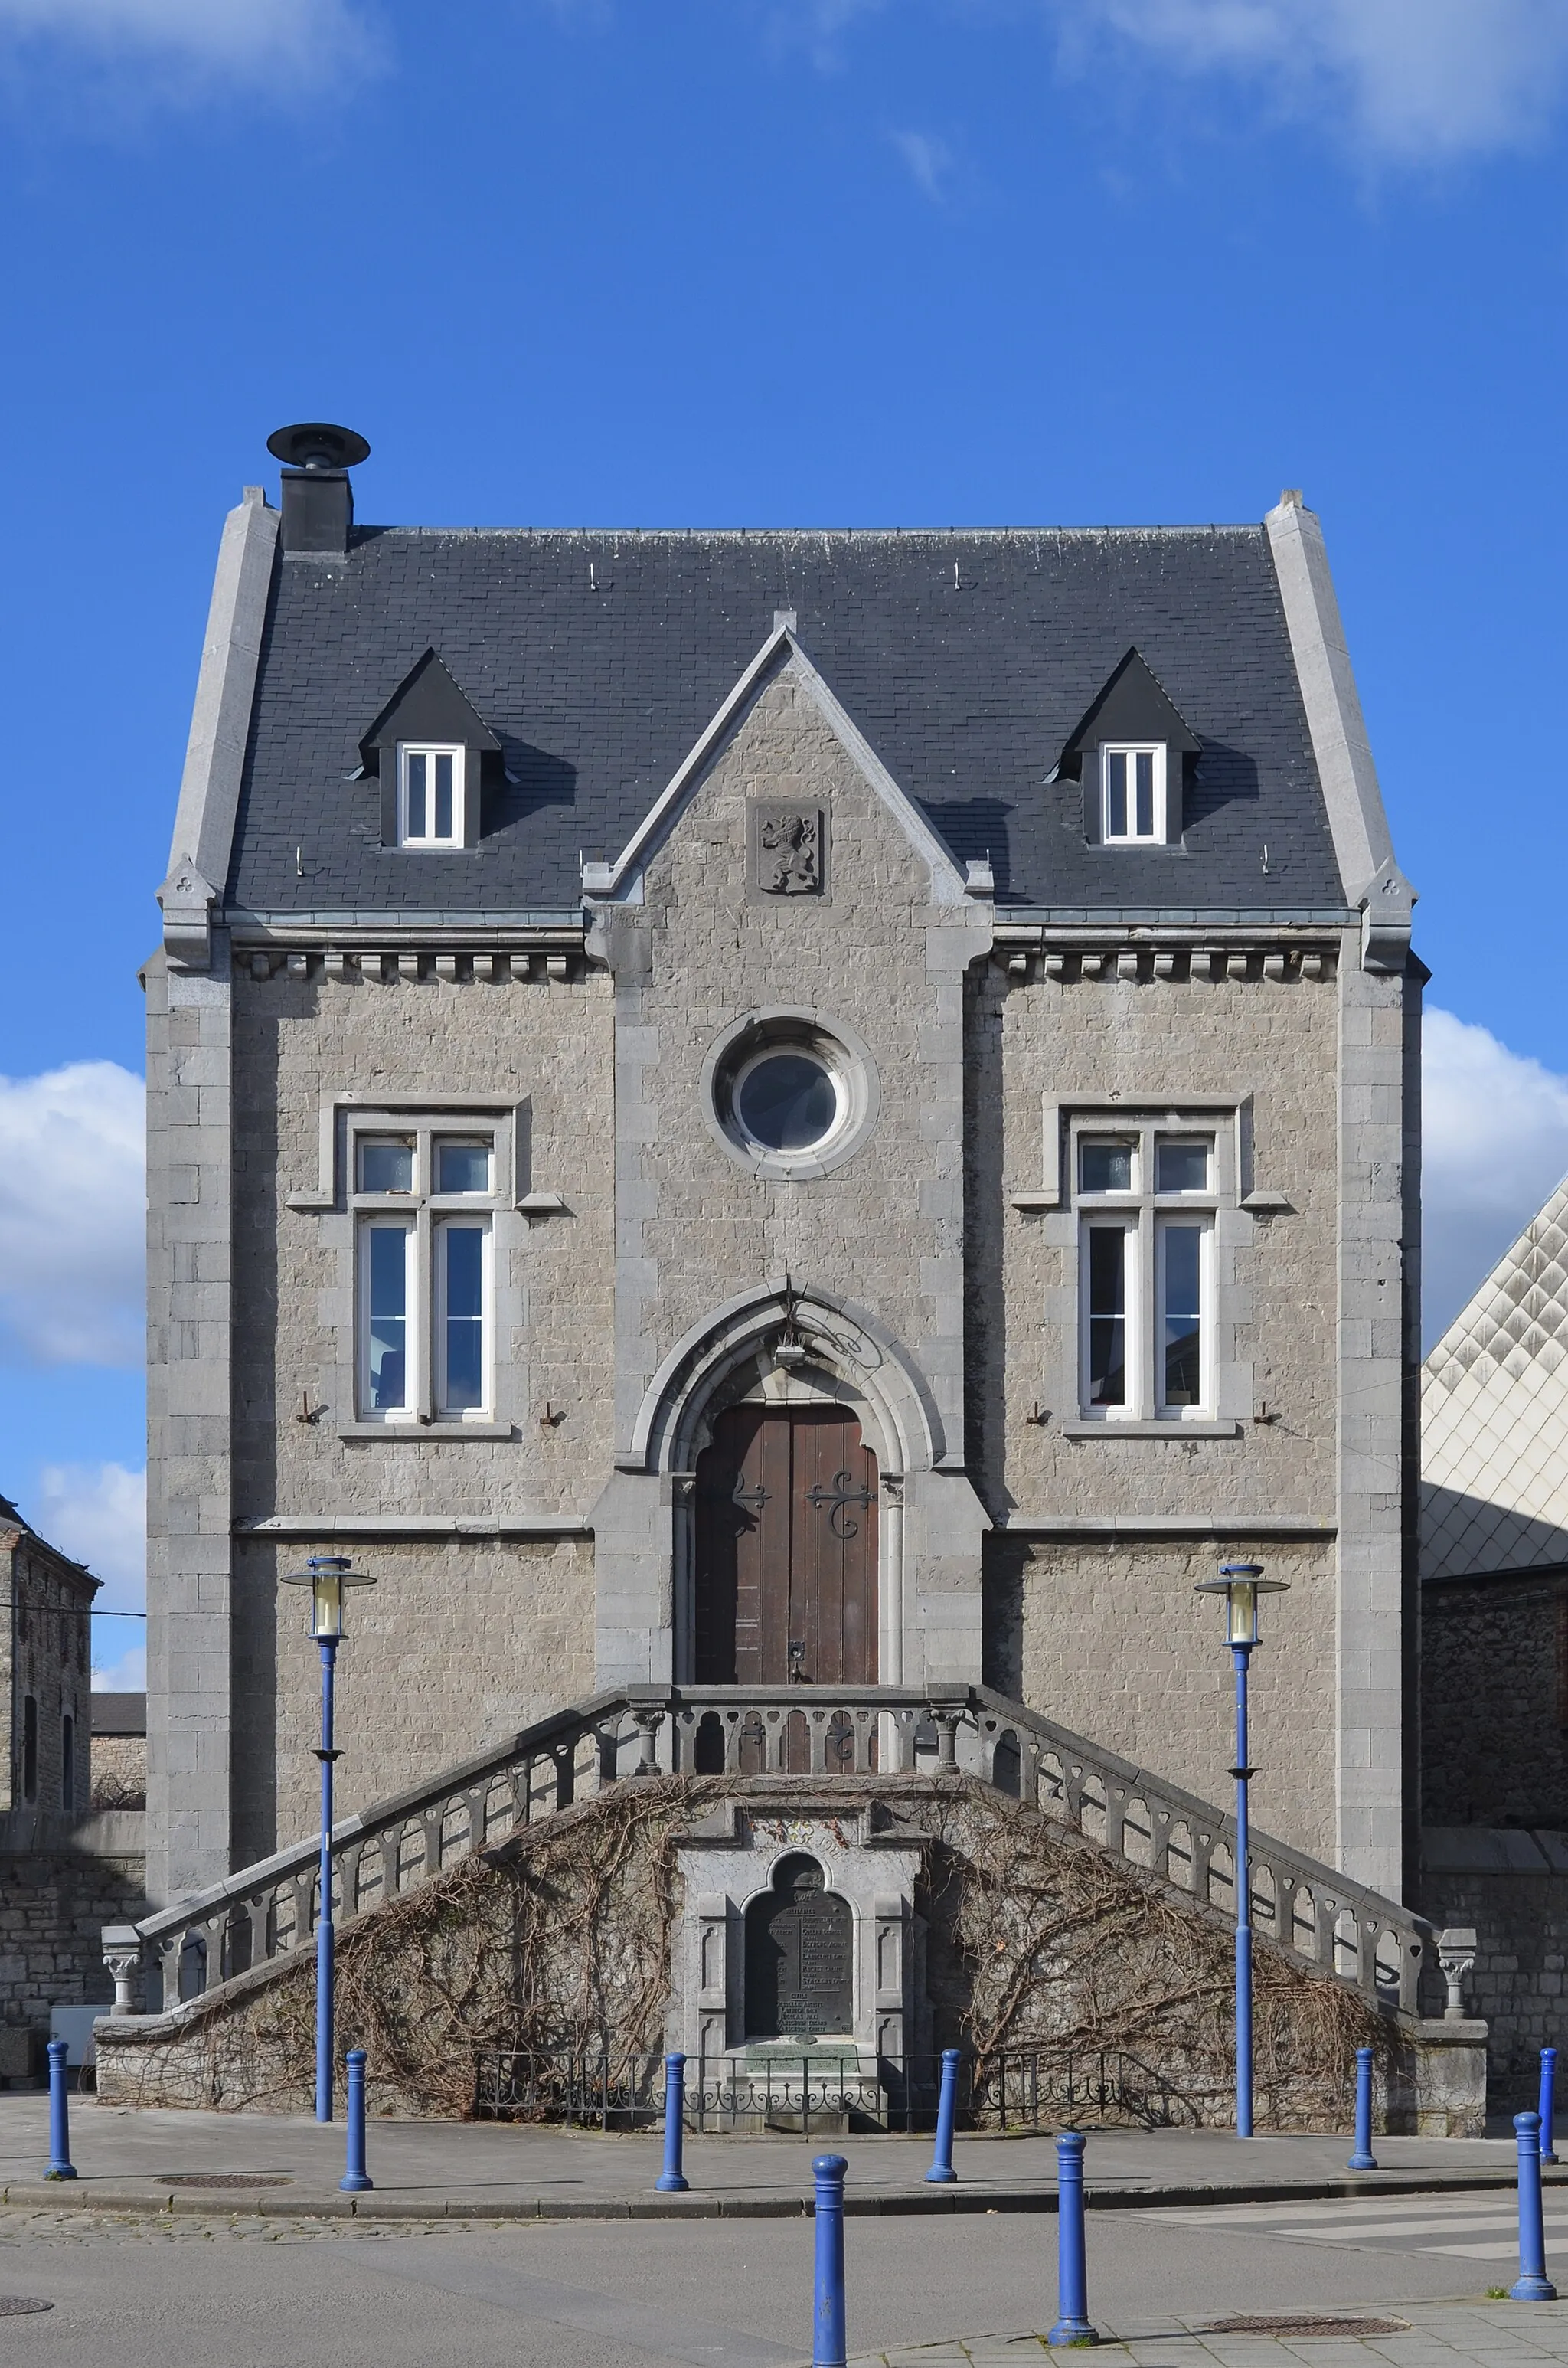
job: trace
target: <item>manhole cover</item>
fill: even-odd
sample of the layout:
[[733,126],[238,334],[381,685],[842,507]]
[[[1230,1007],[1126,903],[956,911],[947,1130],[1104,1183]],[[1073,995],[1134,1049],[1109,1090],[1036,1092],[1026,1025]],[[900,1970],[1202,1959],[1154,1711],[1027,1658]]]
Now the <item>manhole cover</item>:
[[222,2189],[254,2189],[279,2186],[292,2182],[289,2175],[259,2173],[215,2172],[191,2172],[163,2175],[157,2183],[180,2188]]
[[41,2313],[49,2310],[54,2306],[51,2301],[27,2297],[0,2295],[0,2316],[17,2316]]
[[1231,2333],[1324,2339],[1346,2339],[1407,2332],[1410,2323],[1392,2317],[1331,2317],[1295,2315],[1239,2316],[1207,2324],[1202,2332]]

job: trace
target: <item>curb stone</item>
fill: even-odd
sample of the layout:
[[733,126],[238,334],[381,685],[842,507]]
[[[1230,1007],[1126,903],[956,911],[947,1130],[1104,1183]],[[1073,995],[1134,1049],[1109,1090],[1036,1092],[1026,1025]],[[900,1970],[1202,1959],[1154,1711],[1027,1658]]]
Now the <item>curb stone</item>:
[[[0,2189],[0,2207],[130,2213],[166,2216],[498,2221],[795,2218],[812,2216],[811,2197],[789,2191],[662,2195],[648,2190],[620,2196],[481,2198],[365,2194],[270,2189],[246,2195],[188,2188],[99,2186],[89,2178],[70,2183],[24,2182]],[[1339,2179],[1147,2188],[1091,2187],[1085,2200],[1092,2210],[1197,2209],[1260,2203],[1514,2191],[1512,2175],[1434,2172]],[[960,2185],[951,2189],[846,2194],[846,2216],[944,2216],[1002,2214],[1055,2214],[1055,2185],[1009,2189]],[[1545,2187],[1568,2187],[1568,2175],[1542,2180]]]

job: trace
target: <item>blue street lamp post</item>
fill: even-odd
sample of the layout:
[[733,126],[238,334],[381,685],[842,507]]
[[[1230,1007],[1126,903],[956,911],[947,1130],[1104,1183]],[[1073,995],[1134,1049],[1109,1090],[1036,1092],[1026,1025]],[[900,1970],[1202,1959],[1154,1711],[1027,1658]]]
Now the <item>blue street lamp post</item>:
[[1226,1611],[1226,1641],[1231,1649],[1235,1679],[1235,1763],[1232,1770],[1236,1785],[1235,1896],[1235,2033],[1236,2135],[1253,2136],[1252,1941],[1248,1783],[1254,1771],[1248,1760],[1248,1678],[1251,1653],[1258,1643],[1257,1600],[1260,1593],[1288,1591],[1288,1582],[1265,1577],[1260,1565],[1236,1562],[1221,1565],[1218,1577],[1198,1583],[1197,1593],[1223,1595]]
[[282,1574],[282,1583],[312,1588],[312,1620],[309,1633],[319,1644],[322,1684],[321,1741],[316,1753],[321,1767],[321,1829],[317,1943],[315,2115],[320,2123],[333,2120],[335,2086],[334,2039],[335,1935],[332,1905],[332,1832],[334,1817],[334,1766],[338,1754],[335,1746],[334,1699],[336,1650],[343,1636],[343,1588],[375,1584],[373,1577],[353,1571],[349,1557],[329,1554],[310,1557],[303,1571]]

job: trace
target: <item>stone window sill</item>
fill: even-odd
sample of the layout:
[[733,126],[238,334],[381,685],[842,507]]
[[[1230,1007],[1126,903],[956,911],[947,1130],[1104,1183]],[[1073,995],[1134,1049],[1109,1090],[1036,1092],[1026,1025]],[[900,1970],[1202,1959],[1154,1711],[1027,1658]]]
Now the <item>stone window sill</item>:
[[514,1440],[517,1427],[507,1422],[465,1422],[434,1421],[427,1423],[401,1423],[357,1422],[338,1425],[336,1434],[342,1440]]
[[1071,1439],[1111,1440],[1148,1440],[1235,1439],[1242,1435],[1243,1425],[1238,1421],[1152,1421],[1117,1420],[1062,1423],[1060,1435]]

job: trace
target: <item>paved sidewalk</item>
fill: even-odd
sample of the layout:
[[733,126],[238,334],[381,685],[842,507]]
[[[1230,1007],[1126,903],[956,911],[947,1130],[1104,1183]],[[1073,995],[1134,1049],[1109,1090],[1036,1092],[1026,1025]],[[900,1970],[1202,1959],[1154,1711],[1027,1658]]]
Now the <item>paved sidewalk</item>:
[[1393,2363],[1393,2368],[1504,2368],[1504,2363],[1568,2362],[1568,2303],[1536,2305],[1498,2302],[1407,2304],[1386,2312],[1359,2309],[1346,2316],[1353,2319],[1378,2320],[1392,2331],[1362,2335],[1268,2336],[1257,2331],[1216,2332],[1181,2324],[1148,2330],[1101,2328],[1097,2351],[1051,2351],[1042,2333],[994,2334],[883,2351],[851,2354],[851,2368],[1023,2368],[1026,2362],[1086,2358],[1151,2368],[1270,2368],[1270,2363],[1312,2363],[1313,2368],[1366,2368],[1373,2362]]
[[[342,2122],[324,2128],[306,2117],[108,2109],[86,2095],[72,2099],[71,2132],[76,2182],[47,2186],[48,2103],[42,2093],[0,2092],[0,2201],[101,2210],[212,2212],[216,2204],[268,2214],[350,2214],[390,2218],[797,2217],[810,2208],[812,2157],[828,2150],[849,2157],[846,2205],[855,2214],[1053,2212],[1055,2203],[1055,2148],[1049,2135],[960,2137],[957,2187],[926,2186],[930,2137],[689,2136],[685,2156],[689,2195],[657,2195],[663,2141],[657,2134],[614,2135],[512,2124],[372,2122],[368,2139],[374,2193],[352,2199],[338,2192],[345,2147]],[[1302,2135],[1239,2141],[1224,2132],[1103,2130],[1088,2134],[1088,2202],[1096,2208],[1456,2191],[1511,2185],[1517,2159],[1512,2137],[1466,2141],[1379,2139],[1379,2173],[1347,2174],[1346,2135]],[[1568,2184],[1568,2165],[1547,2181]]]

